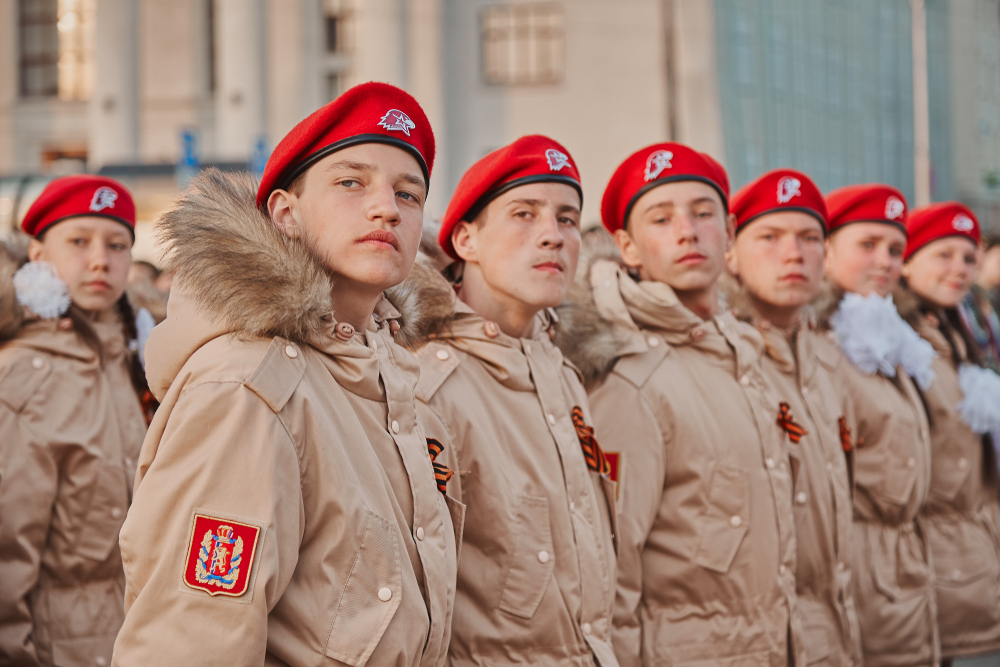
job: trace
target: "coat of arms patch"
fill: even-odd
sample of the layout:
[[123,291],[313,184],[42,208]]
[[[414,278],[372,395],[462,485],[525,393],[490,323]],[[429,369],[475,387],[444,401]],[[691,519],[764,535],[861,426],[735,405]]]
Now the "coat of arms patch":
[[259,527],[234,521],[221,519],[195,513],[184,576],[184,583],[191,588],[205,591],[211,595],[242,596],[247,590],[260,531]]

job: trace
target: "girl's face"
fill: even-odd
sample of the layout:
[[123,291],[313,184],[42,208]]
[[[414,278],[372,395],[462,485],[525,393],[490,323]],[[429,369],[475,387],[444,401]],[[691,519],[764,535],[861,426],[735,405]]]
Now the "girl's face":
[[97,216],[79,216],[62,221],[49,228],[42,237],[31,241],[28,253],[30,261],[46,261],[54,265],[60,277],[67,284],[72,301],[85,312],[98,313],[113,307],[124,292],[131,261],[133,238],[128,228],[120,222]]
[[958,236],[941,238],[926,245],[915,252],[903,267],[903,274],[910,289],[924,300],[941,308],[952,308],[958,306],[967,294],[974,281],[978,250],[974,243],[968,238]]
[[827,240],[826,273],[842,290],[866,296],[875,293],[883,297],[891,293],[897,284],[902,271],[904,253],[906,245],[906,237],[902,230],[893,225],[877,222],[856,222],[847,225],[834,232]]

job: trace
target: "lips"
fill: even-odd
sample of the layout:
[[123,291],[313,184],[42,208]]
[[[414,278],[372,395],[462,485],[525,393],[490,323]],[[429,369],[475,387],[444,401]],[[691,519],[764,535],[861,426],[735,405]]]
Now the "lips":
[[383,230],[376,230],[359,239],[356,243],[365,244],[370,244],[379,247],[387,248],[390,247],[396,250],[400,249],[397,237],[391,232]]
[[677,259],[676,262],[678,264],[692,264],[701,262],[707,259],[705,255],[696,252],[692,252],[684,255]]
[[533,268],[543,271],[557,273],[562,273],[564,269],[559,263],[555,262],[544,262],[542,263],[536,264]]
[[84,283],[84,287],[91,289],[105,291],[110,290],[110,284],[104,281],[96,280]]
[[807,279],[805,275],[800,273],[793,273],[782,277],[781,280],[785,282],[802,283],[807,282]]

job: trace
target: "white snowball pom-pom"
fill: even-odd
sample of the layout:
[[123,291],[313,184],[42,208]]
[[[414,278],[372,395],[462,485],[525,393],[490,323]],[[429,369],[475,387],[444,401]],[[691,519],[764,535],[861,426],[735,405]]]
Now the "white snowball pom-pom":
[[47,319],[57,318],[67,311],[71,303],[68,287],[58,274],[55,266],[47,262],[37,261],[27,263],[16,272],[13,278],[18,303],[40,317]]
[[855,293],[848,293],[844,297],[837,311],[831,318],[831,326],[846,356],[861,370],[868,373],[880,372],[889,377],[895,377],[896,367],[901,365],[923,390],[929,388],[934,377],[932,362],[936,355],[931,345],[920,337],[898,314],[891,296],[881,297],[876,294],[865,297]]
[[963,364],[959,370],[959,385],[963,394],[963,398],[958,407],[963,419],[975,433],[1000,432],[1000,375],[993,371],[971,364]]

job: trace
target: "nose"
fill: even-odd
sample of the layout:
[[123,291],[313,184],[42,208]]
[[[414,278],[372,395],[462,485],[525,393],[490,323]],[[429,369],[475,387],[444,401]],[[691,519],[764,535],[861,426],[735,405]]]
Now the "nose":
[[104,272],[109,269],[110,261],[110,253],[106,243],[98,241],[90,244],[88,258],[89,270],[97,272]]
[[401,216],[397,202],[395,190],[389,183],[382,185],[372,186],[369,191],[368,200],[367,216],[369,220],[384,222],[394,226],[400,224]]
[[804,262],[803,241],[799,238],[792,236],[785,245],[784,257],[786,262],[796,264],[801,264]]
[[540,247],[548,249],[558,249],[562,248],[565,242],[562,230],[555,214],[549,211],[546,211],[537,217],[537,224],[541,226],[541,230],[538,239],[538,243]]
[[676,219],[677,241],[693,243],[698,241],[698,234],[694,219],[689,213],[681,212]]

